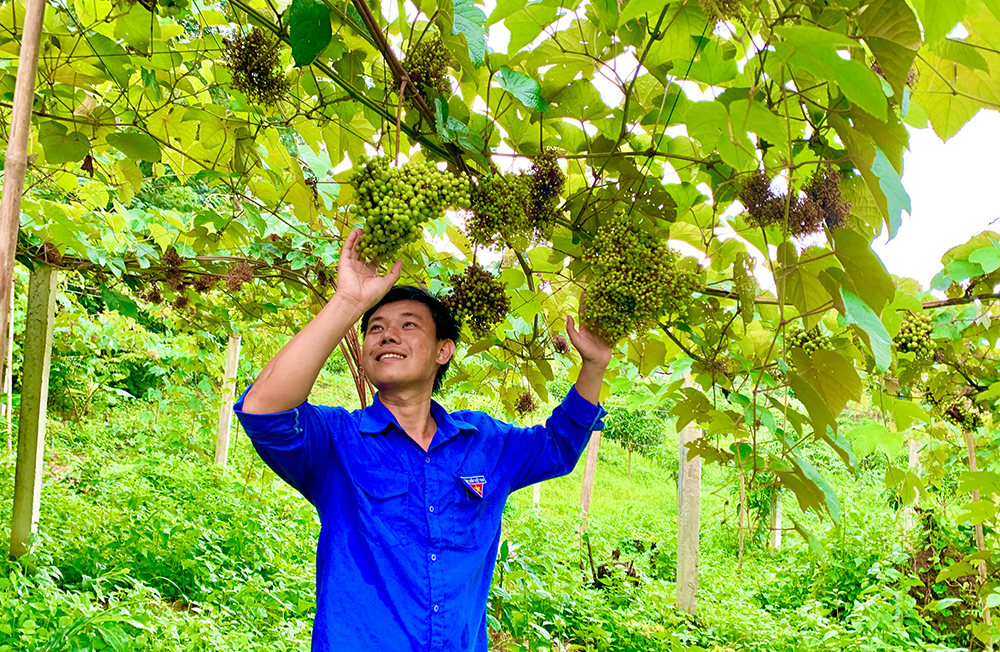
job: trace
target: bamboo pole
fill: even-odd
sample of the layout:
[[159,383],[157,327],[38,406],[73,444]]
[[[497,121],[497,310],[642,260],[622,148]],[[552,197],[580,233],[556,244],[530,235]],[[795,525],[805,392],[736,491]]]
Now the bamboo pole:
[[580,504],[581,520],[578,526],[577,543],[587,529],[587,518],[590,510],[597,465],[599,448],[601,441],[601,431],[593,431],[587,450],[587,457],[582,486]]
[[[977,473],[978,469],[975,446],[975,436],[973,432],[966,432],[965,437],[968,455],[969,468],[972,473]],[[984,531],[982,522],[978,522],[974,527],[977,549],[981,552],[985,551]],[[982,558],[978,564],[979,586],[984,586],[988,580],[986,562]],[[991,610],[984,602],[982,612],[984,621],[988,630],[991,626]],[[993,650],[993,638],[991,632],[985,644],[985,650]],[[972,501],[977,503],[980,499],[980,493],[977,489],[972,492]]]
[[4,413],[6,424],[6,444],[8,453],[12,453],[12,415],[13,411],[12,390],[14,322],[14,308],[15,292],[10,293],[10,309],[8,315],[8,331],[6,339],[6,350],[3,379],[3,390],[5,397]]
[[25,321],[24,358],[14,491],[11,527],[10,554],[13,558],[21,557],[27,550],[31,534],[36,531],[41,493],[48,385],[54,324],[57,278],[56,270],[39,263],[31,273],[28,297],[28,307]]
[[215,465],[224,468],[227,463],[233,412],[233,400],[235,392],[234,386],[238,368],[241,340],[241,335],[234,333],[229,336],[224,374],[222,397],[214,459]]
[[[28,0],[22,33],[17,76],[14,94],[9,137],[4,164],[3,192],[0,201],[0,306],[8,307],[13,291],[13,274],[19,227],[21,202],[27,165],[27,150],[29,141],[31,117],[38,64],[40,40],[46,3],[45,0]],[[8,316],[6,310],[0,310],[0,333],[7,332]]]
[[[921,473],[920,450],[920,445],[916,438],[909,438],[909,443],[908,470],[919,476]],[[903,520],[903,526],[906,531],[911,531],[917,526],[916,509],[919,503],[919,492],[916,492],[912,503],[904,507]]]
[[700,508],[701,458],[697,456],[688,460],[688,446],[700,437],[700,431],[692,424],[688,424],[681,432],[678,486],[678,525],[676,607],[693,615],[697,614]]
[[782,542],[782,498],[780,493],[776,487],[771,497],[770,530],[769,547],[775,550],[780,549]]

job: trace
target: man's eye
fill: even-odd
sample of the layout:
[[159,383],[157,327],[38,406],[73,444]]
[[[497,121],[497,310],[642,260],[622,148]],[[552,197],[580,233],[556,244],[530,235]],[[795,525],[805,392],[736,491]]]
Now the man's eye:
[[376,325],[374,325],[370,327],[369,332],[373,332],[379,329],[380,327]]

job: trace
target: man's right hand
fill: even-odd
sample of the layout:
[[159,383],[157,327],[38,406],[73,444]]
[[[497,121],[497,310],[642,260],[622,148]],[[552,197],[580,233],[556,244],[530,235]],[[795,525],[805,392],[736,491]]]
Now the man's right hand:
[[254,414],[274,413],[292,409],[302,404],[307,398],[323,365],[341,340],[369,308],[378,303],[400,277],[402,263],[397,261],[386,275],[379,276],[376,263],[366,263],[356,250],[356,244],[361,232],[360,228],[349,234],[342,249],[338,268],[337,289],[330,302],[278,352],[261,372],[243,401],[243,412]]
[[400,278],[402,262],[396,261],[390,271],[385,276],[379,276],[376,262],[367,263],[361,258],[356,246],[362,230],[357,228],[349,234],[343,245],[338,266],[337,287],[335,298],[338,302],[352,304],[359,313],[363,313],[376,304]]

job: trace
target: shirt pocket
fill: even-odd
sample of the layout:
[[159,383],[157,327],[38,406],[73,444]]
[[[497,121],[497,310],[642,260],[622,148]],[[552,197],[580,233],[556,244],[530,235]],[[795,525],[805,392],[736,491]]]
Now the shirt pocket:
[[[465,550],[477,549],[490,545],[494,540],[499,529],[503,505],[502,497],[493,484],[478,474],[459,473],[455,476],[450,498],[449,510],[451,517],[451,529],[449,542],[453,547]],[[478,477],[484,480],[481,484],[476,482],[468,483],[467,479]],[[482,494],[473,488],[477,484],[481,490]]]
[[410,507],[409,484],[406,475],[368,468],[355,471],[354,480],[359,509],[358,510],[362,531],[371,541],[390,546],[405,545],[408,541],[409,528],[407,515]]

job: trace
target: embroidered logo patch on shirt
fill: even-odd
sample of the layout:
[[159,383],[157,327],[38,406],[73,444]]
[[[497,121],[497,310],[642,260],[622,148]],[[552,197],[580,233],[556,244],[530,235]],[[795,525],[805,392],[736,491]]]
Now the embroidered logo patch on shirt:
[[467,487],[481,497],[483,496],[483,489],[487,479],[483,476],[466,476],[460,478]]

